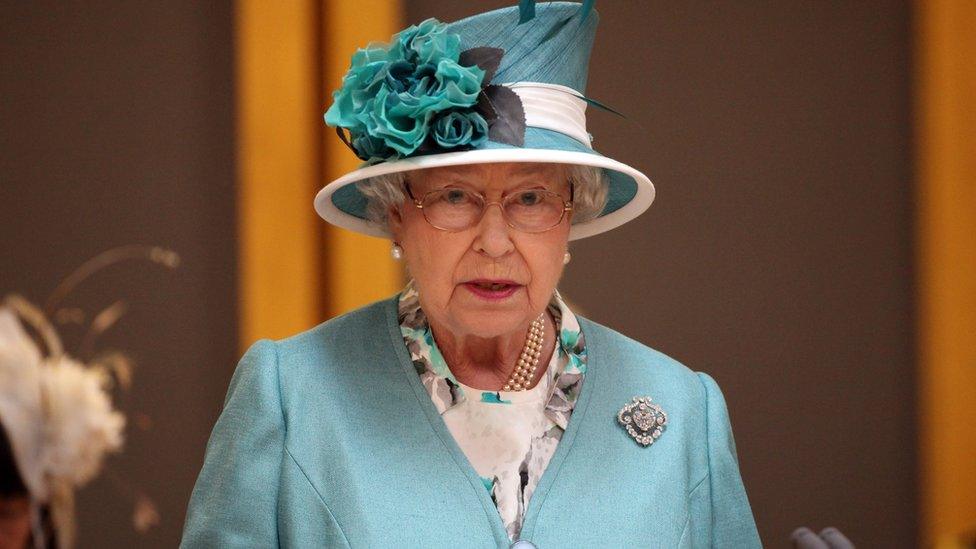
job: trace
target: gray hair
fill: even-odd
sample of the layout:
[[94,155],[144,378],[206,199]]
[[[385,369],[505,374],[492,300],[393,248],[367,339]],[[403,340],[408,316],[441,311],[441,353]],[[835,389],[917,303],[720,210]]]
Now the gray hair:
[[[606,205],[609,186],[609,178],[601,168],[581,165],[567,165],[568,179],[573,186],[573,215],[572,220],[574,224],[593,219],[599,215]],[[366,179],[356,183],[357,188],[367,199],[366,215],[368,220],[374,223],[386,226],[390,209],[399,207],[406,200],[405,184],[406,172],[396,172]]]

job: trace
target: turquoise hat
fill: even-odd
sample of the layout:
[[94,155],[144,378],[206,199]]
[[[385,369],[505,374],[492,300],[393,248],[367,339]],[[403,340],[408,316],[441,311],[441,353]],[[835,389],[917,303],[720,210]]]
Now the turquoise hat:
[[586,131],[585,108],[596,103],[585,97],[588,64],[599,17],[591,2],[523,2],[518,6],[499,9],[446,24],[432,18],[399,32],[389,44],[372,44],[356,52],[341,88],[333,93],[333,103],[325,113],[325,121],[365,164],[326,185],[315,197],[315,209],[321,217],[334,224],[372,236],[389,237],[386,227],[366,219],[366,199],[354,184],[369,178],[397,172],[453,165],[500,162],[538,162],[582,165],[602,168],[609,182],[607,205],[597,217],[573,224],[569,239],[578,239],[610,230],[642,214],[654,199],[654,187],[648,177],[634,168],[596,152],[591,146],[592,136]]

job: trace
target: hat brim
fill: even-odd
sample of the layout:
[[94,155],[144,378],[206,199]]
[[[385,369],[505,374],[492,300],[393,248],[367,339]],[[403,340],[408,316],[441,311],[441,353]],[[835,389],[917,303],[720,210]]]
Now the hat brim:
[[656,191],[649,178],[639,171],[623,163],[601,155],[578,141],[558,132],[531,127],[526,129],[524,148],[490,141],[477,149],[455,152],[424,155],[361,167],[331,182],[317,193],[314,202],[316,212],[328,222],[359,233],[382,238],[390,238],[386,227],[366,220],[367,199],[358,191],[355,183],[377,176],[420,169],[470,164],[510,162],[531,162],[580,165],[602,168],[608,177],[609,183],[607,204],[599,216],[589,220],[572,224],[568,240],[580,239],[611,230],[637,217],[652,204]]

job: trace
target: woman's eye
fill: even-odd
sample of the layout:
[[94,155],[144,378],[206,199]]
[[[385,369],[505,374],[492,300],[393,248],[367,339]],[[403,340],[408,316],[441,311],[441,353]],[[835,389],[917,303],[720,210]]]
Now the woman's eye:
[[462,204],[467,202],[467,195],[464,191],[457,189],[451,189],[446,191],[443,196],[445,201],[450,204]]
[[517,204],[524,206],[530,206],[535,205],[542,201],[542,196],[540,193],[533,191],[528,191],[519,194],[517,198]]

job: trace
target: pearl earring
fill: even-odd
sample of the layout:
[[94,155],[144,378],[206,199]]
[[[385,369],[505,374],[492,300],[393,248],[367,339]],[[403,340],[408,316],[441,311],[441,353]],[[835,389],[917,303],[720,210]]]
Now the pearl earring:
[[391,248],[390,252],[393,259],[398,261],[402,259],[404,252],[402,247],[398,243],[394,243]]
[[564,265],[568,264],[571,260],[572,256],[571,256],[570,252],[566,251],[563,258],[563,263]]

